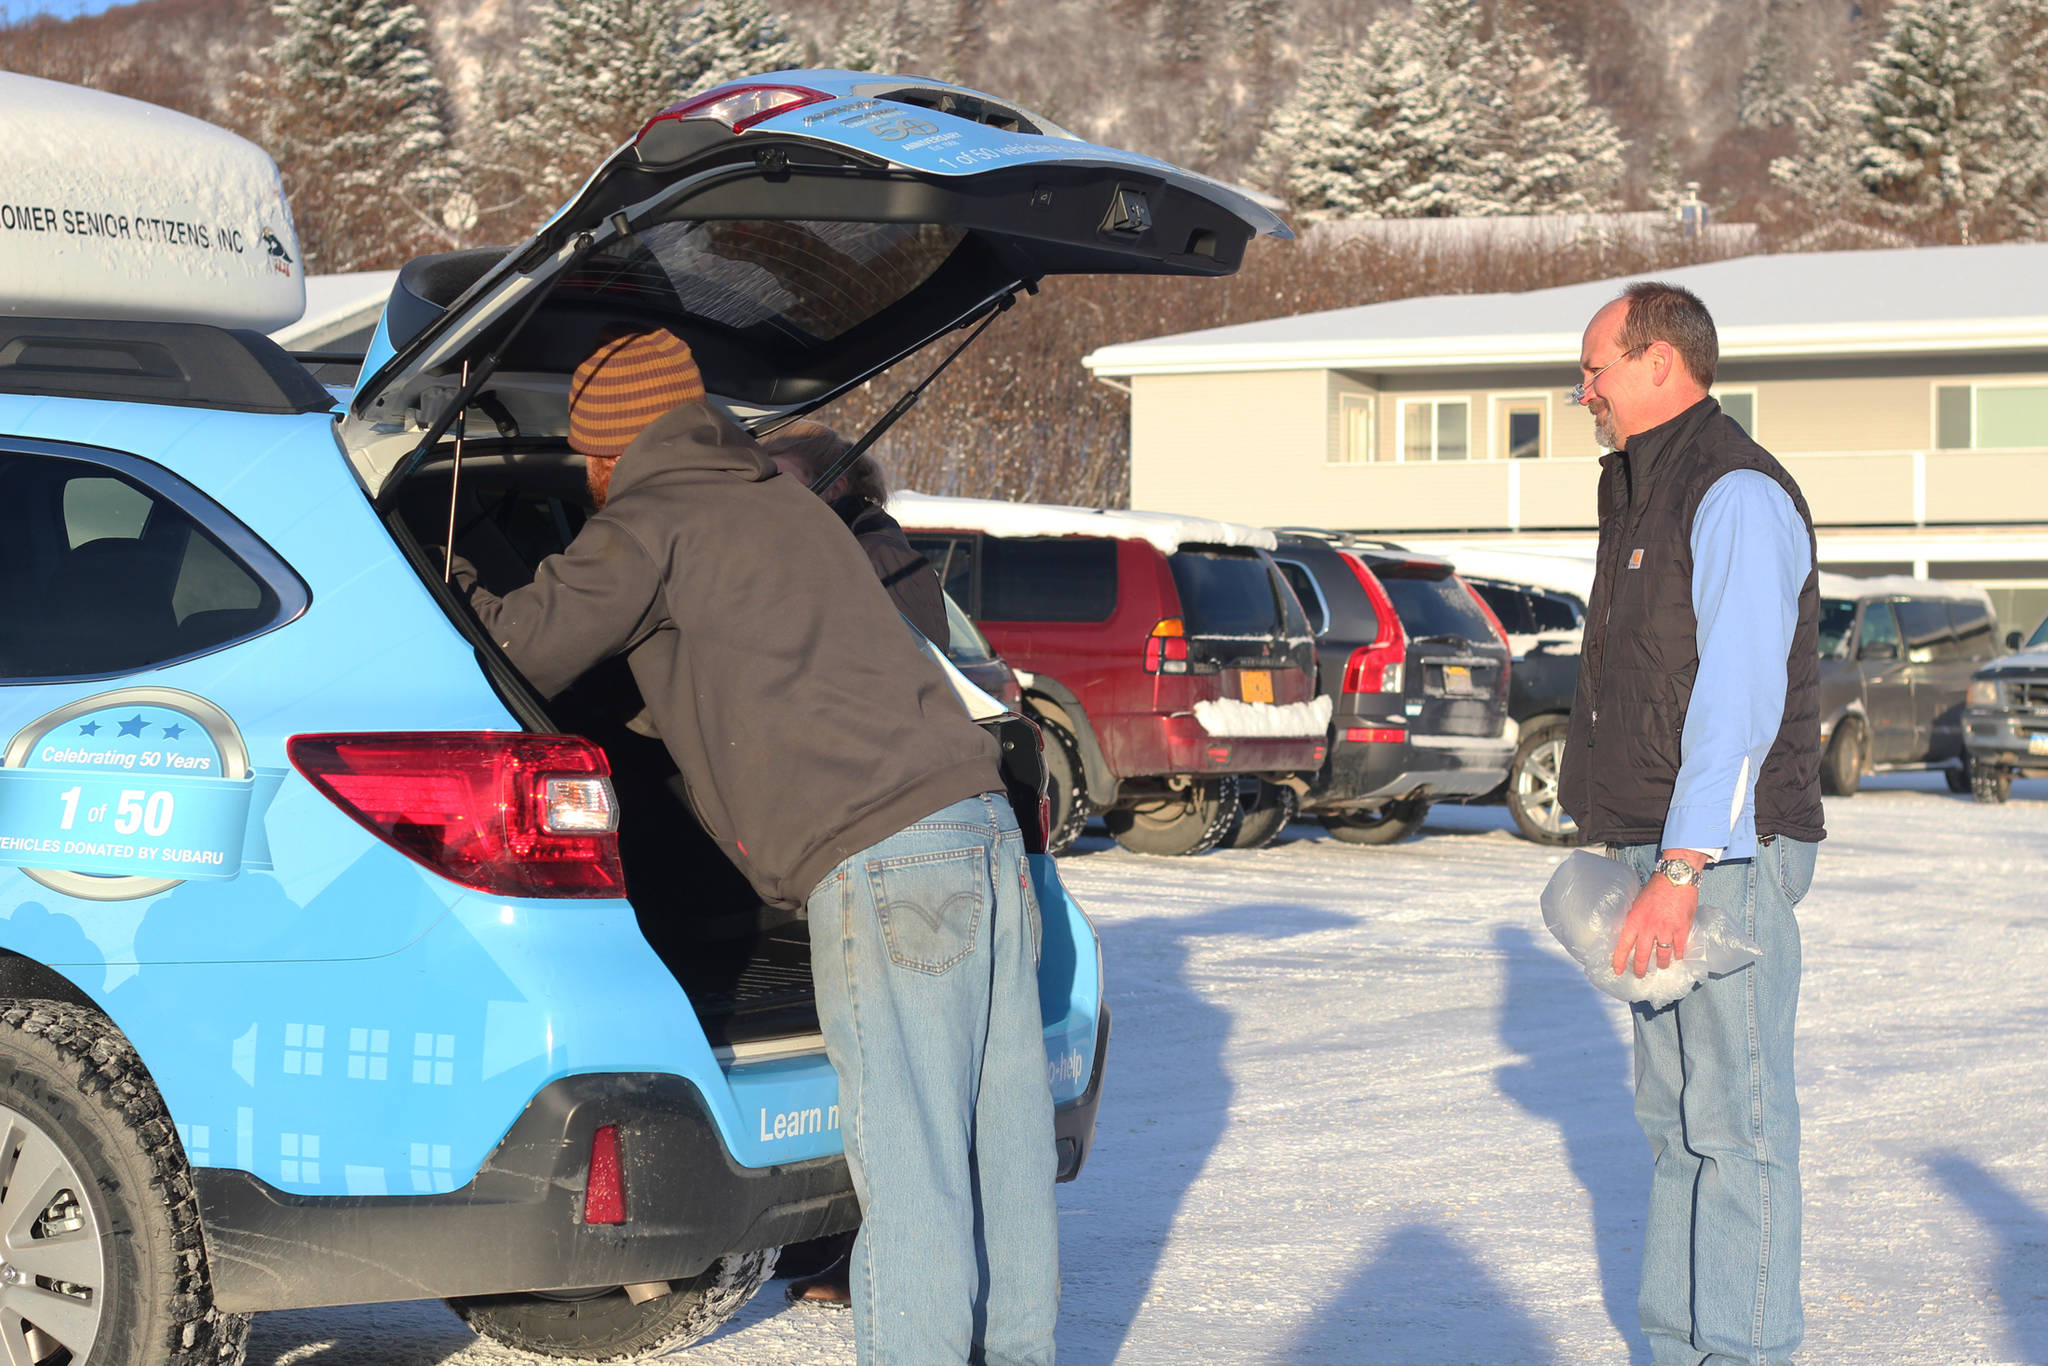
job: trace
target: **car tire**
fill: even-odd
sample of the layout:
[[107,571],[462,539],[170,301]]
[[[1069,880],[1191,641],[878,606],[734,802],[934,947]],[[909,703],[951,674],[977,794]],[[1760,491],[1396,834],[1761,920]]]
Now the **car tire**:
[[[246,1353],[250,1317],[215,1309],[189,1166],[160,1095],[133,1048],[104,1016],[80,1007],[41,999],[10,1002],[0,1016],[0,1119],[9,1136],[0,1147],[0,1218],[10,1230],[9,1275],[0,1287],[0,1327],[11,1362],[90,1362],[97,1366],[237,1366]],[[22,1173],[39,1169],[48,1173],[31,1184]]]
[[1119,844],[1133,852],[1163,856],[1191,856],[1209,852],[1223,839],[1236,815],[1239,803],[1238,782],[1235,776],[1193,780],[1185,791],[1136,799],[1105,812],[1104,821]]
[[1257,779],[1241,780],[1239,791],[1239,814],[1221,840],[1222,847],[1245,849],[1265,848],[1275,842],[1285,828],[1299,813],[1299,796],[1293,787]]
[[1824,754],[1820,774],[1823,793],[1832,796],[1851,796],[1858,792],[1865,765],[1867,747],[1865,728],[1860,720],[1850,717],[1837,723]]
[[2010,769],[1978,762],[1973,759],[1968,763],[1969,789],[1976,802],[1988,804],[2001,804],[2008,801],[2013,775]]
[[446,1303],[471,1330],[499,1345],[541,1357],[588,1362],[611,1362],[653,1357],[696,1341],[718,1328],[742,1308],[774,1272],[777,1254],[771,1249],[721,1257],[692,1280],[675,1282],[668,1293],[636,1304],[622,1286],[581,1292],[511,1294],[450,1299]]
[[1058,855],[1069,849],[1084,829],[1090,813],[1078,741],[1062,725],[1039,716],[1038,721],[1042,738],[1041,748],[1050,812],[1050,824],[1047,833],[1047,853]]
[[1322,813],[1320,819],[1326,830],[1335,838],[1345,843],[1361,845],[1391,845],[1404,839],[1419,829],[1426,819],[1430,803],[1424,798],[1410,798],[1388,803],[1376,811],[1335,811]]
[[1567,718],[1552,718],[1524,733],[1513,758],[1505,788],[1505,799],[1511,816],[1521,836],[1535,843],[1560,846],[1578,845],[1583,839],[1572,817],[1561,807],[1559,782],[1568,729]]

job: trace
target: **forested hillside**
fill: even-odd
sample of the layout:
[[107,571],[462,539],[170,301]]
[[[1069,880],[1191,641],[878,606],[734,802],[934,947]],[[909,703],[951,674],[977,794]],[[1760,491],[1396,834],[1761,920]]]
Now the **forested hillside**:
[[[1328,217],[1480,216],[1668,207],[1692,181],[1724,219],[1757,222],[1775,248],[2038,237],[2048,205],[2048,0],[1703,0],[1683,7],[1649,0],[640,0],[142,0],[87,19],[0,24],[0,66],[149,99],[232,127],[268,147],[284,170],[311,270],[389,266],[417,253],[522,238],[605,152],[663,104],[745,72],[811,64],[930,73],[991,90],[1095,139],[1133,147],[1278,194],[1297,223]],[[1067,281],[1004,321],[983,356],[961,366],[891,444],[901,470],[925,488],[1116,501],[1123,486],[1122,400],[1080,373],[1079,354],[1116,340],[1421,292],[1525,287],[1669,264],[1693,250],[1674,235],[1667,244],[1587,244],[1541,261],[1484,246],[1427,258],[1262,246],[1237,282]]]

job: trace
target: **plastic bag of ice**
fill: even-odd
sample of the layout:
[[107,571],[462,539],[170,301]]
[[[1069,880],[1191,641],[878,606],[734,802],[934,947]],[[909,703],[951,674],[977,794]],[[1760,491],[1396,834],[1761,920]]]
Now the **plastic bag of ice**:
[[1693,920],[1685,957],[1661,969],[1653,961],[1649,973],[1638,978],[1631,967],[1618,976],[1612,969],[1612,955],[1627,912],[1642,885],[1627,866],[1586,849],[1575,849],[1561,862],[1542,893],[1541,904],[1546,925],[1599,989],[1627,1002],[1644,1001],[1659,1009],[1681,998],[1710,977],[1730,973],[1762,956],[1762,950],[1744,936],[1719,906],[1701,904]]

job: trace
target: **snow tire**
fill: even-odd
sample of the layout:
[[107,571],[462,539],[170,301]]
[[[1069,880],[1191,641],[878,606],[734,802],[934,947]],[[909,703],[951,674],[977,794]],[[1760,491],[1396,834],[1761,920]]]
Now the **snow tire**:
[[1334,811],[1322,813],[1321,820],[1326,830],[1335,838],[1345,843],[1373,846],[1395,844],[1417,831],[1426,819],[1430,803],[1425,798],[1410,798],[1388,803],[1376,811]]
[[1210,852],[1224,838],[1237,814],[1239,804],[1238,779],[1234,776],[1194,780],[1185,793],[1169,793],[1137,800],[1104,813],[1104,820],[1116,841],[1131,852],[1163,856],[1192,856]]
[[1867,745],[1863,723],[1854,717],[1847,717],[1837,723],[1823,757],[1820,776],[1823,794],[1834,796],[1852,796],[1859,790],[1867,756]]
[[1069,849],[1085,828],[1090,811],[1078,742],[1063,726],[1039,715],[1038,722],[1042,738],[1041,759],[1045,772],[1046,790],[1051,812],[1050,827],[1047,832],[1047,852],[1056,855]]
[[[7,1132],[0,1149],[0,1183],[9,1187],[0,1215],[27,1238],[10,1256],[29,1277],[25,1284],[0,1286],[0,1337],[11,1362],[89,1361],[92,1366],[240,1366],[246,1351],[251,1319],[214,1307],[197,1200],[184,1151],[157,1089],[131,1045],[105,1017],[87,1008],[46,1000],[13,1000],[0,1005],[0,1122]],[[11,1187],[30,1155],[55,1167],[36,1189],[19,1196]],[[93,1259],[81,1251],[89,1243],[97,1246],[98,1283],[80,1281]],[[26,1250],[46,1238],[48,1250],[32,1257]],[[47,1328],[32,1328],[40,1308]]]
[[[1239,813],[1220,842],[1223,847],[1242,849],[1260,849],[1272,845],[1299,812],[1299,796],[1291,786],[1268,782],[1262,779],[1246,779],[1241,783],[1239,793]],[[1253,789],[1251,800],[1246,800],[1246,786]]]
[[590,1362],[628,1361],[654,1357],[695,1342],[720,1327],[744,1306],[775,1271],[777,1249],[722,1256],[693,1280],[675,1283],[668,1294],[636,1304],[621,1286],[597,1290],[580,1296],[527,1293],[450,1299],[445,1302],[471,1330],[495,1343],[538,1358]]
[[1569,719],[1560,717],[1540,723],[1524,734],[1514,755],[1503,793],[1513,822],[1524,838],[1539,844],[1563,846],[1583,843],[1574,819],[1561,807],[1559,786]]
[[1969,763],[1970,791],[1976,802],[1987,804],[2003,804],[2008,800],[2013,776],[2011,770],[1994,765],[1984,764],[1973,760]]

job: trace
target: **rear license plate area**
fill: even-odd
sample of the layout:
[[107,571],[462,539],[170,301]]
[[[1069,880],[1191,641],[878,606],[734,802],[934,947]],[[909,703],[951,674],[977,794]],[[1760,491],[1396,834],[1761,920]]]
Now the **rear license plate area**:
[[1272,703],[1274,699],[1273,673],[1268,670],[1246,670],[1239,674],[1240,700],[1255,703]]
[[1468,696],[1476,694],[1479,690],[1475,684],[1470,666],[1458,665],[1447,665],[1442,668],[1443,690],[1447,695]]
[[2037,733],[2029,736],[2028,750],[2031,755],[2048,755],[2048,733]]

